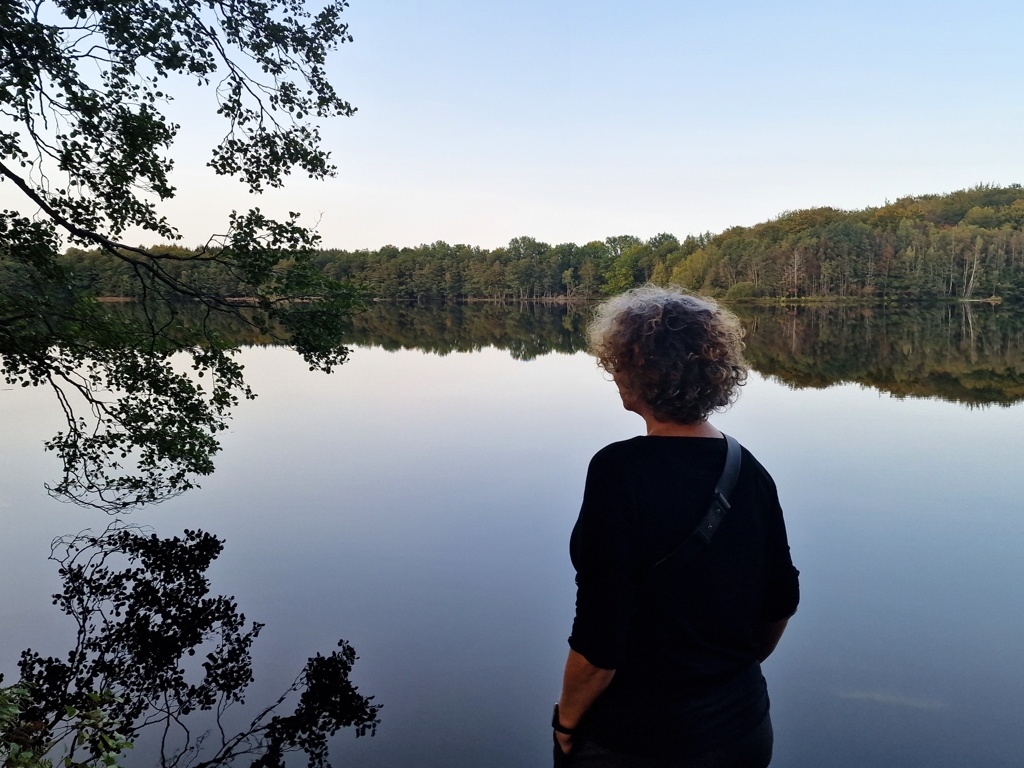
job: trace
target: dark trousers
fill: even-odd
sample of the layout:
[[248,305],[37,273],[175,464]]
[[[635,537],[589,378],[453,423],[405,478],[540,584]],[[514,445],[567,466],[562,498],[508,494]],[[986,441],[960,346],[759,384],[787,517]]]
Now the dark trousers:
[[651,758],[615,753],[587,740],[575,745],[568,755],[563,755],[559,746],[555,743],[554,768],[767,768],[772,758],[773,734],[770,717],[766,715],[762,723],[755,729],[735,740],[726,747],[685,758]]

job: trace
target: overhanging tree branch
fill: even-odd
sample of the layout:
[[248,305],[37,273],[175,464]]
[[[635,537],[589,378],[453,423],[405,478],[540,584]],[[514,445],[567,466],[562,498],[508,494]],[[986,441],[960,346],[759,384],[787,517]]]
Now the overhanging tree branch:
[[[256,209],[231,215],[224,235],[213,235],[198,252],[128,245],[123,233],[137,227],[173,241],[179,231],[158,211],[159,202],[173,197],[171,145],[179,129],[162,110],[173,98],[173,79],[186,78],[208,88],[218,72],[232,83],[216,109],[229,128],[210,158],[212,172],[237,176],[251,192],[278,185],[296,167],[319,179],[335,171],[310,119],[351,115],[355,109],[339,97],[326,76],[326,54],[352,39],[340,17],[344,0],[310,11],[301,0],[145,0],[115,4],[102,0],[18,0],[0,5],[0,178],[20,191],[31,212],[0,211],[0,371],[8,382],[43,383],[54,373],[84,369],[88,387],[112,391],[114,398],[87,429],[71,418],[68,431],[49,443],[67,461],[79,462],[54,489],[75,500],[112,510],[160,500],[193,486],[195,475],[210,472],[217,434],[239,396],[251,397],[229,345],[213,329],[208,317],[215,313],[291,344],[313,368],[328,371],[345,360],[345,319],[361,305],[361,293],[351,285],[325,279],[312,261],[319,236],[299,224],[297,213],[277,222]],[[96,307],[89,284],[59,256],[62,241],[95,249],[122,270],[126,292],[141,299],[136,317],[114,317]],[[174,304],[180,300],[200,303],[208,315],[198,327],[185,327]],[[139,464],[137,475],[104,472],[127,457]],[[189,354],[193,372],[182,376],[170,363],[172,355]]]

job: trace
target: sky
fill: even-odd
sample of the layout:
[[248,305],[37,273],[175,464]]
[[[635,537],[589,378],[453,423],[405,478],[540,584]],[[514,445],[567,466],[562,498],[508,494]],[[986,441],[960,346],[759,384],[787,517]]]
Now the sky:
[[[235,181],[216,178],[204,164],[221,128],[209,100],[191,91],[174,105],[183,128],[175,149],[178,197],[164,209],[190,246],[224,230],[229,211],[257,205],[274,215],[296,210],[321,233],[324,246],[350,249],[409,246],[440,240],[494,248],[524,234],[552,244],[598,240],[615,235],[693,234],[760,222],[790,210],[818,206],[857,209],[907,195],[948,192],[982,183],[1023,183],[1024,51],[1019,43],[1024,7],[1020,0],[979,0],[975,2],[788,2],[657,0],[615,3],[598,0],[526,0],[498,3],[464,0],[353,0],[345,13],[353,36],[329,61],[337,89],[359,112],[324,124],[321,130],[340,172],[325,183],[294,177],[285,188],[254,199]],[[0,188],[0,202],[11,200],[11,190]]]

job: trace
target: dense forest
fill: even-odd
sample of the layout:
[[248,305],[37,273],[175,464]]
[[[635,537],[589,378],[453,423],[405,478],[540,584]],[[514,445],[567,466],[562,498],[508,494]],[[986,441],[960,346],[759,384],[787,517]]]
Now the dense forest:
[[[493,249],[439,242],[410,248],[386,246],[374,251],[319,250],[317,262],[326,275],[364,285],[375,298],[426,301],[573,299],[615,293],[645,282],[670,284],[729,299],[777,299],[854,298],[875,301],[906,299],[991,299],[1024,301],[1024,186],[1005,187],[983,185],[949,194],[914,196],[857,211],[818,208],[788,212],[764,223],[679,239],[663,233],[645,241],[627,234],[587,243],[550,245],[530,237],[515,238],[505,247]],[[116,258],[72,248],[65,255],[79,283],[104,296],[133,296],[135,282]],[[230,272],[193,256],[196,252],[172,246],[162,249],[181,257],[166,267],[228,296],[242,293]]]

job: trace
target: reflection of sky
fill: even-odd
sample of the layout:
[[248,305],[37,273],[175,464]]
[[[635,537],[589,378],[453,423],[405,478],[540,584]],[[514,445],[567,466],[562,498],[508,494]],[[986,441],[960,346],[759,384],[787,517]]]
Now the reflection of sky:
[[[547,761],[549,706],[557,693],[572,607],[572,578],[566,550],[589,456],[601,445],[640,432],[640,420],[621,410],[614,388],[586,356],[547,356],[521,363],[496,350],[445,356],[361,348],[331,377],[310,373],[284,349],[246,350],[247,373],[261,397],[239,407],[214,476],[197,492],[135,517],[167,535],[198,525],[227,538],[227,549],[214,568],[214,589],[237,596],[245,614],[268,624],[256,648],[257,678],[250,701],[261,702],[289,682],[305,657],[344,636],[357,648],[356,683],[384,704],[382,729],[374,740],[340,739],[337,763],[356,766],[449,765],[533,766]],[[803,574],[803,606],[766,670],[773,695],[778,764],[798,768],[829,766],[1011,766],[1024,750],[1024,737],[1014,725],[1024,688],[1015,670],[1024,620],[1019,602],[1024,534],[1020,500],[1024,484],[1014,468],[1024,448],[1024,406],[972,410],[939,401],[899,400],[851,385],[798,392],[754,375],[735,408],[715,421],[744,442],[774,474],[787,512],[794,557]],[[2,496],[7,527],[0,556],[9,590],[0,609],[0,669],[11,673],[16,650],[31,643],[61,653],[60,620],[47,598],[57,579],[43,559],[52,536],[107,522],[99,515],[51,503],[40,490],[54,466],[37,445],[56,426],[42,392],[0,391]]]

